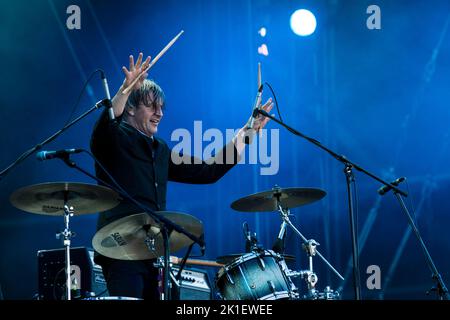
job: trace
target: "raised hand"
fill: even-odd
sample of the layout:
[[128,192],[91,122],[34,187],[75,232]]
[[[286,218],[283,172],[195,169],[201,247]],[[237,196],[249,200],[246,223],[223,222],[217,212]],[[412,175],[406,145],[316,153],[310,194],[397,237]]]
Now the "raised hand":
[[[255,119],[253,127],[254,130],[258,132],[259,131],[264,128],[264,127],[270,119],[270,118],[265,117],[260,114],[255,118]],[[271,98],[269,98],[265,104],[262,107],[263,110],[268,113],[271,111],[274,105]]]
[[138,76],[140,78],[133,87],[132,90],[137,90],[142,86],[143,82],[147,77],[149,73],[145,72],[144,74],[140,75],[142,71],[146,69],[150,63],[152,57],[148,56],[144,62],[142,62],[143,57],[143,53],[141,52],[138,57],[138,58],[135,64],[133,55],[129,55],[129,70],[124,65],[121,70],[124,72],[125,78],[123,85],[122,84],[123,88],[127,88]]

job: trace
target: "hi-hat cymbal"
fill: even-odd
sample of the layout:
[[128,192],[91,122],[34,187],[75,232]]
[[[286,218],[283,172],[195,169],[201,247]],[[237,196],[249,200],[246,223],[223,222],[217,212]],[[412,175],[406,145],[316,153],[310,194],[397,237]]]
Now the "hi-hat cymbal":
[[94,213],[108,210],[118,205],[121,199],[116,192],[106,187],[92,184],[68,182],[53,182],[49,183],[38,184],[24,187],[15,191],[10,197],[11,203],[17,208],[27,212],[46,215],[59,216],[64,214],[64,200],[66,199],[69,207],[73,207],[75,215]]
[[[160,231],[162,227],[155,220],[146,213],[138,213],[116,220],[100,229],[95,235],[92,241],[94,249],[101,254],[108,257],[121,260],[141,260],[150,259],[164,255],[164,248],[162,235]],[[168,219],[193,235],[199,238],[203,233],[203,225],[201,221],[190,215],[178,212],[158,211],[156,213]],[[193,243],[193,241],[185,235],[173,230],[169,236],[170,251],[175,252]],[[155,251],[150,251],[148,244],[153,238]]]
[[[226,265],[229,264],[235,260],[249,253],[242,253],[240,254],[232,254],[218,257],[216,260],[217,263],[220,264]],[[295,260],[295,256],[293,255],[284,254],[280,256],[282,257],[288,262],[294,262]]]
[[326,192],[320,189],[312,188],[274,188],[273,190],[256,193],[242,198],[235,201],[231,204],[231,208],[237,211],[250,212],[261,212],[278,211],[278,203],[284,208],[293,208],[311,203],[322,199],[326,194]]

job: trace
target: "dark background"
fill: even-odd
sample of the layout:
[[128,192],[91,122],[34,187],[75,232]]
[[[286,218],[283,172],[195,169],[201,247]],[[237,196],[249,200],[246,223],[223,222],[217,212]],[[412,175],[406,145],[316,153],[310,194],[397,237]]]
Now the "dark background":
[[[23,152],[62,127],[68,117],[85,80],[97,68],[105,69],[113,95],[123,80],[120,67],[128,64],[128,54],[156,55],[181,29],[186,32],[151,70],[149,77],[158,81],[167,95],[167,108],[158,134],[171,145],[170,134],[178,127],[192,131],[194,120],[203,120],[203,128],[240,128],[248,118],[256,90],[257,63],[262,62],[263,79],[273,86],[285,121],[388,181],[404,175],[409,179],[401,187],[409,191],[408,206],[413,205],[419,229],[444,280],[450,280],[449,194],[450,156],[448,145],[450,110],[450,35],[448,29],[450,5],[447,0],[421,1],[392,0],[250,1],[91,1],[21,0],[1,2],[0,19],[0,126],[0,167],[6,167]],[[281,224],[277,213],[235,213],[229,206],[232,201],[249,194],[270,189],[275,184],[285,187],[313,187],[325,189],[327,196],[319,202],[292,210],[295,224],[305,236],[319,241],[321,253],[347,278],[343,283],[316,258],[315,267],[319,277],[318,288],[343,288],[343,299],[352,299],[351,248],[343,165],[305,141],[280,129],[280,166],[277,175],[260,176],[260,165],[240,164],[215,185],[194,186],[171,183],[168,190],[167,208],[197,216],[205,225],[207,248],[205,259],[244,251],[241,224],[247,220],[264,247],[270,248]],[[358,209],[363,297],[367,299],[433,299],[425,294],[433,284],[423,255],[417,241],[409,232],[406,218],[392,194],[380,197],[376,192],[380,184],[357,171]],[[63,227],[62,217],[49,217],[22,212],[10,205],[9,196],[20,187],[54,181],[95,182],[56,161],[39,162],[32,156],[0,181],[0,283],[5,299],[31,299],[37,291],[37,251],[62,247],[53,235]],[[43,149],[52,150],[75,147],[88,148],[91,130],[100,112],[95,112]],[[290,14],[299,7],[313,11],[317,19],[317,30],[311,37],[298,37],[289,29]],[[71,243],[75,246],[90,246],[95,230],[96,214],[73,217],[72,228],[77,234]],[[103,97],[100,79],[95,75],[74,114],[80,114]],[[294,270],[306,269],[307,261],[298,238],[289,230],[287,252],[297,256]],[[366,28],[367,6],[376,4],[381,8],[382,30],[370,30]],[[73,3],[81,8],[81,30],[68,30],[66,8]],[[368,290],[366,268],[375,264],[381,267],[381,290]],[[72,158],[92,172],[94,163],[85,155],[77,155]],[[269,57],[258,55],[257,48],[264,42],[269,47]],[[269,31],[264,39],[259,36],[258,29],[263,26]],[[211,280],[218,270],[209,268]],[[268,129],[279,128],[275,123],[269,123]],[[264,98],[271,96],[266,88]]]

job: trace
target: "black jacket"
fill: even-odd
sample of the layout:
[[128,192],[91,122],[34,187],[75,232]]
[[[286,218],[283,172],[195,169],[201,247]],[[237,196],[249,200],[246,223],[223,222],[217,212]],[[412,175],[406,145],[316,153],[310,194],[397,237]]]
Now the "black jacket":
[[[124,190],[136,200],[156,211],[166,210],[166,203],[167,181],[197,184],[206,184],[216,182],[238,162],[237,150],[232,142],[228,143],[214,158],[223,160],[212,163],[203,161],[199,164],[195,164],[194,157],[184,155],[185,163],[179,164],[173,163],[170,149],[164,141],[158,138],[149,138],[125,122],[119,117],[111,122],[105,109],[95,126],[91,138],[91,151]],[[119,218],[143,211],[124,199],[118,206],[108,211],[100,212],[97,226],[97,230]],[[100,167],[96,164],[96,176],[110,184],[114,185]]]

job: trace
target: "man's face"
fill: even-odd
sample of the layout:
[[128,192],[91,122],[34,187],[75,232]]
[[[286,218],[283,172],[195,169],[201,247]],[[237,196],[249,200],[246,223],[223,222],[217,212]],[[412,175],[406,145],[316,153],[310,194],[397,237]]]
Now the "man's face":
[[153,136],[157,132],[158,126],[163,116],[162,108],[160,103],[154,102],[150,105],[145,105],[141,102],[134,110],[134,114],[132,117],[134,123],[131,123],[134,127],[149,136]]

